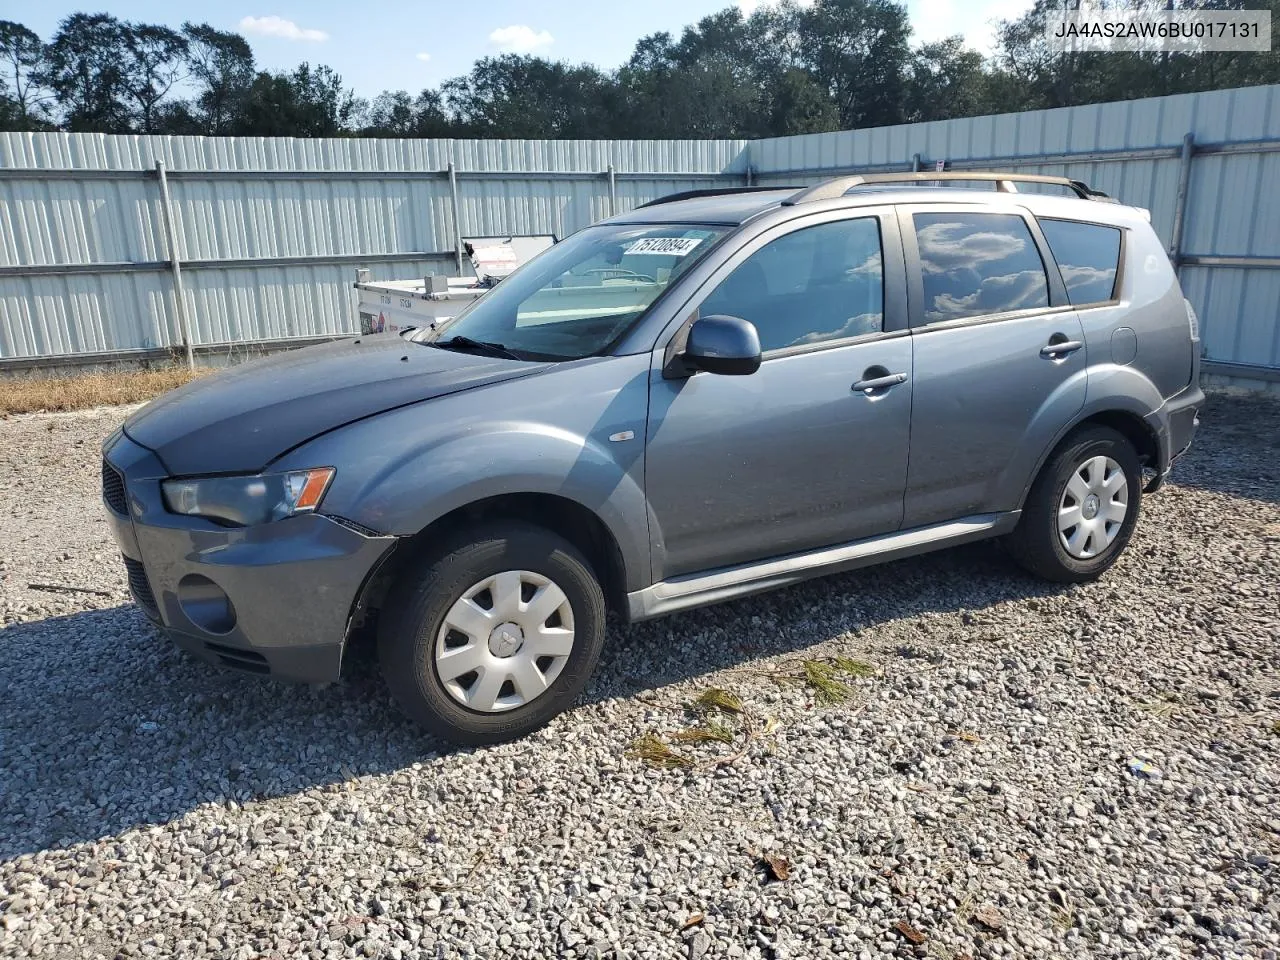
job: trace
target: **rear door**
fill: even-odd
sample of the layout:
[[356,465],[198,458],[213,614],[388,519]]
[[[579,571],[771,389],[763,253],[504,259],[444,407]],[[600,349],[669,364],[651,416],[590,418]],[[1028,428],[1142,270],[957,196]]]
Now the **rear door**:
[[1024,211],[993,210],[973,205],[903,206],[899,211],[907,257],[914,368],[912,430],[903,527],[911,528],[977,514],[1017,509],[1026,480],[1053,436],[1084,404],[1087,367],[1082,324],[1069,303],[1057,268],[1034,218]]

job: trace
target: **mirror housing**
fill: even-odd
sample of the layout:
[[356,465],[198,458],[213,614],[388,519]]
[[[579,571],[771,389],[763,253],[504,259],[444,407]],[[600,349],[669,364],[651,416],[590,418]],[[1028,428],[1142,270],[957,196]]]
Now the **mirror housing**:
[[682,358],[688,368],[724,375],[747,375],[755,373],[761,364],[761,348],[758,333],[753,324],[743,319],[725,315],[711,315],[696,320],[689,330]]

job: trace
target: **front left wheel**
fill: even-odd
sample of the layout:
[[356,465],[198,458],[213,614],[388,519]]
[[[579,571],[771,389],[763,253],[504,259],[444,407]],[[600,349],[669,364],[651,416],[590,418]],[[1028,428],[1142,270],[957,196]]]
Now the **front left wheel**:
[[404,710],[434,734],[460,745],[484,745],[522,737],[545,724],[576,700],[597,664],[604,641],[606,611],[603,591],[590,565],[570,542],[539,527],[514,521],[488,524],[458,533],[405,573],[393,589],[379,625],[379,657],[388,686]]

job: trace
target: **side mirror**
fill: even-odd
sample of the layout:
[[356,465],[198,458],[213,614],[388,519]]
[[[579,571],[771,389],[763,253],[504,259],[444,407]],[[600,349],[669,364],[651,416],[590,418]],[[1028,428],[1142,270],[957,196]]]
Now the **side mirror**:
[[729,375],[748,375],[757,371],[761,363],[761,350],[758,332],[752,323],[740,318],[723,315],[713,315],[700,318],[690,328],[682,358],[689,367],[716,374]]

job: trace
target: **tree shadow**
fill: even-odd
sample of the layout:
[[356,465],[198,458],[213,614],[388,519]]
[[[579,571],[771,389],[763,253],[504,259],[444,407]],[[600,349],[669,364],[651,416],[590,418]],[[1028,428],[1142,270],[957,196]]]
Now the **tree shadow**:
[[[353,657],[343,682],[319,690],[218,669],[190,658],[173,647],[131,604],[11,626],[0,633],[0,694],[6,706],[0,720],[0,862],[53,847],[93,841],[138,826],[171,823],[203,803],[243,803],[341,783],[353,777],[392,771],[454,751],[416,728],[394,707],[370,657]],[[765,657],[788,653],[893,619],[944,610],[971,609],[1060,590],[1024,577],[991,544],[979,544],[846,574],[630,627],[613,626],[602,664],[583,698],[586,703],[624,696]],[[873,631],[856,642],[874,641]]]

